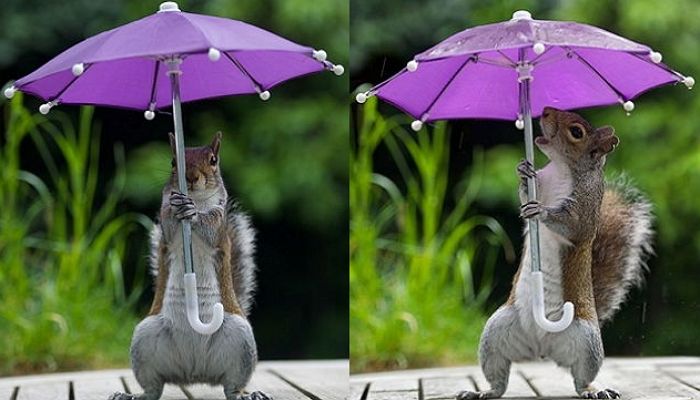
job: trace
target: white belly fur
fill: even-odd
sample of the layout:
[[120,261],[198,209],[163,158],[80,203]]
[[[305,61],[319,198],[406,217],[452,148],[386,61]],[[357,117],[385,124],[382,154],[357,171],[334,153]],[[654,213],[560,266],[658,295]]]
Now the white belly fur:
[[[563,252],[570,244],[567,239],[549,229],[546,225],[540,222],[539,226],[540,238],[540,256],[544,285],[545,311],[549,319],[555,320],[561,316],[561,308],[563,304],[562,273],[561,257]],[[548,353],[545,339],[547,332],[537,326],[532,315],[532,287],[530,239],[526,223],[526,229],[520,273],[515,290],[515,304],[524,333],[528,336],[536,354],[532,354],[533,358],[544,356]],[[553,163],[549,163],[546,167],[538,172],[538,197],[544,206],[556,206],[571,194],[572,188],[572,181],[567,167],[559,168]]]
[[[206,323],[212,318],[212,308],[214,304],[221,301],[213,256],[216,250],[207,245],[198,235],[192,234],[193,265],[197,280],[197,294],[201,320]],[[192,332],[187,321],[185,304],[184,283],[183,277],[185,272],[182,239],[179,228],[168,255],[169,275],[163,303],[162,314],[173,321],[173,327],[187,327],[186,332]]]

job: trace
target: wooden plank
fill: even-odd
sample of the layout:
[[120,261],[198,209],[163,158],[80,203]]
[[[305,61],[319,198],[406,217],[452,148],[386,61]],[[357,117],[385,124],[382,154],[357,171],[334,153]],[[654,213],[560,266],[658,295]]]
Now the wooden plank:
[[[507,390],[504,394],[504,397],[534,397],[536,394],[529,385],[519,369],[515,368],[511,368]],[[480,371],[480,373],[472,375],[471,376],[480,390],[488,390],[491,386]],[[574,393],[573,389],[569,389],[570,394]],[[549,393],[541,393],[545,396],[549,396]]]
[[348,398],[348,400],[361,400],[363,394],[367,387],[369,383],[361,382],[356,382],[354,383],[350,383]]
[[19,390],[17,400],[67,400],[69,397],[69,382],[65,381],[66,382],[58,382],[21,386]]
[[[181,389],[177,386],[170,384],[166,384],[164,387],[163,393],[160,399],[163,400],[187,400],[186,396]],[[143,393],[143,390],[138,383],[132,373],[124,375],[124,379],[131,393],[138,394]]]
[[421,380],[424,400],[439,399],[454,398],[459,393],[466,390],[475,390],[474,386],[471,380],[466,377],[445,377],[441,378],[427,378]]
[[382,379],[373,380],[370,388],[370,392],[375,392],[408,391],[417,391],[419,387],[419,382],[418,378],[414,379],[396,379],[383,377]]
[[190,394],[194,399],[201,400],[224,400],[225,398],[222,385],[218,385],[214,386],[201,384],[203,385],[188,385],[183,389]]
[[14,392],[15,387],[9,386],[5,386],[7,387],[0,387],[0,400],[10,400]]
[[367,400],[419,400],[418,391],[406,391],[384,392],[374,392],[370,391]]
[[286,367],[275,367],[268,370],[291,385],[303,389],[317,397],[326,400],[343,400],[347,398],[349,391],[349,385],[348,381],[349,373],[349,364],[346,364],[341,367],[332,368],[314,367],[301,369]]
[[[528,383],[533,386],[540,396],[549,397],[574,397],[576,394],[572,377],[567,371],[558,367],[551,361],[546,363],[531,363],[527,365],[516,365],[515,370],[518,371],[515,375],[511,371],[511,383],[508,388],[516,396],[522,396],[521,390],[528,392],[531,397],[533,392]],[[522,385],[517,382],[524,382],[527,389],[524,389]],[[478,381],[477,385],[482,385]]]
[[633,374],[629,370],[614,368],[605,368],[600,371],[595,383],[600,388],[610,387],[620,392],[625,400],[629,400],[647,398],[658,398],[691,399],[700,397],[700,392],[684,385],[658,370],[635,370]]
[[309,398],[303,393],[267,370],[265,369],[258,368],[252,378],[246,389],[250,392],[257,391],[261,391],[267,394],[276,400],[309,400]]
[[73,387],[75,400],[105,400],[112,394],[115,392],[123,392],[124,388],[120,379],[116,377],[111,378],[81,379],[80,378],[73,381]]

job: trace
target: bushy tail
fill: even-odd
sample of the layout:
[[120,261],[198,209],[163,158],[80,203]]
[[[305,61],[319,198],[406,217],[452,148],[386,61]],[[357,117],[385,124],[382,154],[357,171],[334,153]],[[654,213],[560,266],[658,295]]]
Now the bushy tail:
[[237,203],[233,202],[229,202],[227,209],[227,228],[232,239],[231,267],[233,272],[234,290],[241,308],[247,317],[253,304],[253,296],[257,286],[256,281],[256,267],[254,259],[255,245],[255,231],[251,225],[249,216],[239,210]]
[[612,318],[626,298],[630,289],[642,283],[644,271],[647,269],[646,260],[652,253],[653,224],[652,205],[639,190],[635,188],[624,175],[606,183],[601,210],[601,224],[592,248],[592,273],[594,294],[598,318],[601,323]]

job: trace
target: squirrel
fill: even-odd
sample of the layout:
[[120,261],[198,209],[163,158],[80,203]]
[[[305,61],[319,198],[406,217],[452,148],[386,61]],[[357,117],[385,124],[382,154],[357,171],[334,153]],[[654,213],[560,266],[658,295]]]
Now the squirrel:
[[[583,398],[619,398],[620,394],[614,389],[594,387],[592,383],[602,364],[604,356],[600,326],[611,318],[620,307],[630,289],[642,282],[647,256],[652,253],[652,221],[651,205],[646,198],[623,178],[606,184],[603,173],[607,154],[614,150],[620,141],[610,125],[595,129],[584,119],[575,113],[545,107],[539,121],[543,134],[535,139],[535,144],[549,158],[549,163],[537,172],[527,160],[521,161],[517,169],[520,182],[521,217],[526,220],[534,217],[540,221],[541,270],[544,276],[545,310],[549,319],[559,319],[563,302],[570,301],[575,305],[575,316],[570,326],[560,333],[548,333],[537,326],[532,315],[531,258],[526,223],[523,255],[508,300],[488,320],[480,338],[479,357],[482,370],[491,386],[490,390],[460,392],[457,400],[492,398],[501,397],[506,391],[511,363],[546,357],[572,372],[576,393]],[[527,202],[527,177],[536,177],[539,200]]]
[[[202,383],[214,385],[222,384],[226,400],[270,400],[263,392],[244,393],[244,389],[251,377],[257,362],[256,343],[248,317],[256,284],[255,277],[256,268],[253,257],[255,233],[247,215],[239,211],[235,203],[229,199],[221,175],[219,165],[219,151],[222,135],[219,131],[208,146],[185,149],[186,174],[189,197],[178,191],[174,135],[170,133],[170,143],[173,155],[172,170],[169,181],[163,189],[159,223],[155,225],[151,233],[151,269],[154,276],[155,295],[148,316],[137,325],[134,331],[130,352],[134,376],[145,392],[137,396],[116,392],[109,400],[159,400],[165,383],[183,384]],[[200,335],[190,327],[186,315],[183,275],[184,271],[183,246],[180,222],[183,218],[191,221],[194,268],[198,278],[198,299],[202,317],[205,321],[212,317],[212,306],[219,301],[223,304],[225,313],[223,325],[212,336]]]

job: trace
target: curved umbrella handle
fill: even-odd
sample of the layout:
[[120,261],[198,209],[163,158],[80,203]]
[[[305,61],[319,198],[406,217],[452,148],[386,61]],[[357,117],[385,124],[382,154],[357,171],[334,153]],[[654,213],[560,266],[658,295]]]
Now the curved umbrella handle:
[[191,327],[197,332],[204,335],[210,335],[217,331],[223,323],[224,313],[223,305],[218,301],[213,307],[212,314],[212,318],[210,322],[205,324],[200,319],[196,288],[196,277],[195,273],[184,273],[186,310],[188,321]]
[[552,321],[548,320],[545,313],[544,300],[543,275],[541,271],[531,272],[533,296],[533,302],[532,306],[533,316],[535,321],[539,327],[546,331],[554,333],[563,331],[572,323],[574,316],[574,305],[570,302],[566,302],[563,306],[563,313],[561,317],[558,321]]

